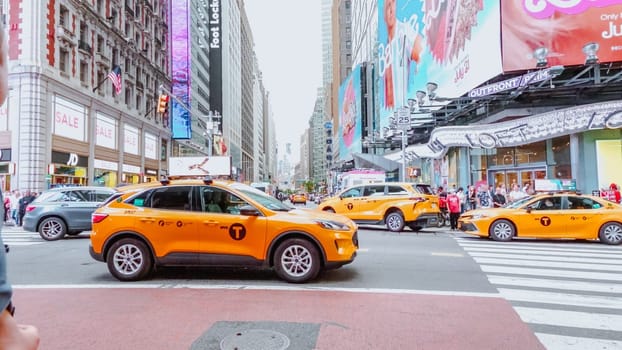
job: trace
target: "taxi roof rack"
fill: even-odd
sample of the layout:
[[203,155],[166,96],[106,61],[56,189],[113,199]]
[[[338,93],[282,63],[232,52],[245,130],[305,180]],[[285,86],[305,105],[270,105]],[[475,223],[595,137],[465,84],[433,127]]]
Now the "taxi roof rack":
[[582,192],[579,190],[558,190],[554,191],[547,191],[546,193],[550,195],[557,194],[562,194],[566,193],[567,194],[571,194],[582,195]]

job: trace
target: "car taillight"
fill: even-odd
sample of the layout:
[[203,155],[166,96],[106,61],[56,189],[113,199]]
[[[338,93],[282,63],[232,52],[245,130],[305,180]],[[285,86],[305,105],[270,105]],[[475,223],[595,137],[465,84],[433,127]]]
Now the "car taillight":
[[36,206],[30,205],[28,205],[25,210],[25,212],[30,212],[34,210],[35,208],[36,210]]
[[109,216],[108,215],[108,214],[97,213],[93,213],[92,216],[92,223],[94,224],[98,223],[102,221]]

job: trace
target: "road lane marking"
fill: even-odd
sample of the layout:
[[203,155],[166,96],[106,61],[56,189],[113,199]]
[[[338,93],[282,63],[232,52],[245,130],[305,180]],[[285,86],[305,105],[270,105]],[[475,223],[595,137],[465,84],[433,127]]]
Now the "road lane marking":
[[446,291],[428,290],[395,289],[373,288],[350,288],[322,287],[270,286],[266,285],[262,286],[238,285],[205,285],[183,284],[134,284],[120,283],[118,284],[31,284],[13,285],[13,289],[27,289],[31,290],[38,289],[195,289],[218,290],[257,290],[280,291],[307,291],[330,292],[362,293],[379,294],[431,295],[436,296],[455,296],[472,297],[495,298],[503,298],[499,293]]
[[534,333],[547,350],[566,350],[570,349],[575,350],[591,350],[598,349],[607,350],[622,349],[622,341],[598,339],[577,337],[539,333]]
[[429,254],[433,256],[452,257],[463,257],[466,255],[459,253],[440,252],[432,252]]
[[[569,305],[594,308],[617,309],[622,310],[622,299],[618,296],[607,296],[585,295],[542,291],[518,289],[497,288],[500,294],[508,300],[515,301],[531,302],[536,303],[562,305]],[[621,328],[622,326],[622,318],[621,320]]]
[[517,286],[554,289],[578,291],[609,293],[618,293],[622,294],[622,284],[613,284],[590,282],[586,282],[567,280],[561,280],[545,279],[531,278],[515,277],[496,275],[488,275],[489,282],[492,284],[510,286]]
[[479,265],[483,272],[488,273],[514,274],[521,275],[546,276],[554,277],[573,278],[599,280],[622,281],[622,274],[618,273],[580,272],[565,270],[545,269],[529,268],[507,267],[499,266]]
[[594,263],[584,263],[562,262],[549,261],[545,262],[537,260],[513,260],[494,258],[489,258],[475,257],[473,258],[478,264],[501,265],[527,266],[534,267],[559,268],[570,269],[575,269],[606,272],[618,272],[622,270],[622,266],[616,265],[610,265],[602,263],[598,264]]
[[598,314],[574,311],[554,310],[525,307],[514,307],[521,319],[526,323],[568,327],[603,330],[610,331],[622,331],[622,316],[609,314]]
[[566,256],[550,256],[549,254],[543,255],[520,255],[520,256],[512,254],[497,253],[479,252],[469,252],[470,255],[474,257],[491,258],[498,258],[518,260],[528,260],[537,259],[541,261],[558,261],[575,262],[592,263],[601,264],[603,263],[611,265],[622,265],[622,259],[618,258],[614,259],[600,258],[564,257]]
[[486,248],[479,246],[476,248],[465,248],[466,251],[470,253],[473,252],[480,252],[501,253],[513,254],[517,256],[527,256],[532,255],[545,254],[551,256],[565,256],[584,257],[588,257],[619,258],[621,253],[617,252],[611,254],[595,253],[583,253],[567,251],[557,251],[522,249],[509,249],[512,251],[499,251],[503,250],[496,247]]

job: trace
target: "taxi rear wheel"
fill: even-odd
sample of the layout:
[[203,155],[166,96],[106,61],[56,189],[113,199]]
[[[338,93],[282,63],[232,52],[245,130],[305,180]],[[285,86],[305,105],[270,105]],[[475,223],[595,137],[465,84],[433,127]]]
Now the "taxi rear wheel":
[[275,252],[274,262],[276,274],[282,279],[291,283],[303,283],[316,278],[320,271],[321,264],[319,252],[315,246],[307,240],[298,238],[292,238],[284,241],[279,245]]
[[41,237],[45,240],[49,241],[53,241],[58,240],[64,237],[67,232],[67,227],[65,223],[61,218],[57,217],[50,217],[45,219],[40,223],[39,228],[39,232]]
[[151,273],[153,266],[152,257],[148,248],[142,241],[132,238],[124,238],[114,243],[108,252],[107,257],[107,263],[110,273],[116,278],[121,281],[137,281],[145,278]]
[[601,242],[612,245],[617,245],[622,243],[622,224],[615,222],[608,222],[601,227],[599,231],[599,238]]
[[393,232],[401,232],[403,229],[405,225],[404,218],[400,211],[393,211],[389,213],[388,213],[386,217],[385,218],[385,222],[388,229]]
[[490,236],[493,240],[506,242],[512,240],[516,233],[515,227],[510,221],[501,219],[496,221],[490,226],[489,233]]

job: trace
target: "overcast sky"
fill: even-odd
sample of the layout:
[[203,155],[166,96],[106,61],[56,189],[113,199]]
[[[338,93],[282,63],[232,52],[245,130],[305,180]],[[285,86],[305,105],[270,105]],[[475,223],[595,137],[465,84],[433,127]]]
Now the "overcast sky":
[[251,26],[260,68],[263,74],[263,82],[270,95],[276,127],[277,140],[279,147],[279,160],[283,158],[285,150],[285,143],[290,142],[292,146],[292,158],[295,163],[299,161],[300,138],[308,124],[317,94],[317,88],[321,86],[322,76],[321,45],[321,0],[245,0],[246,11]]

